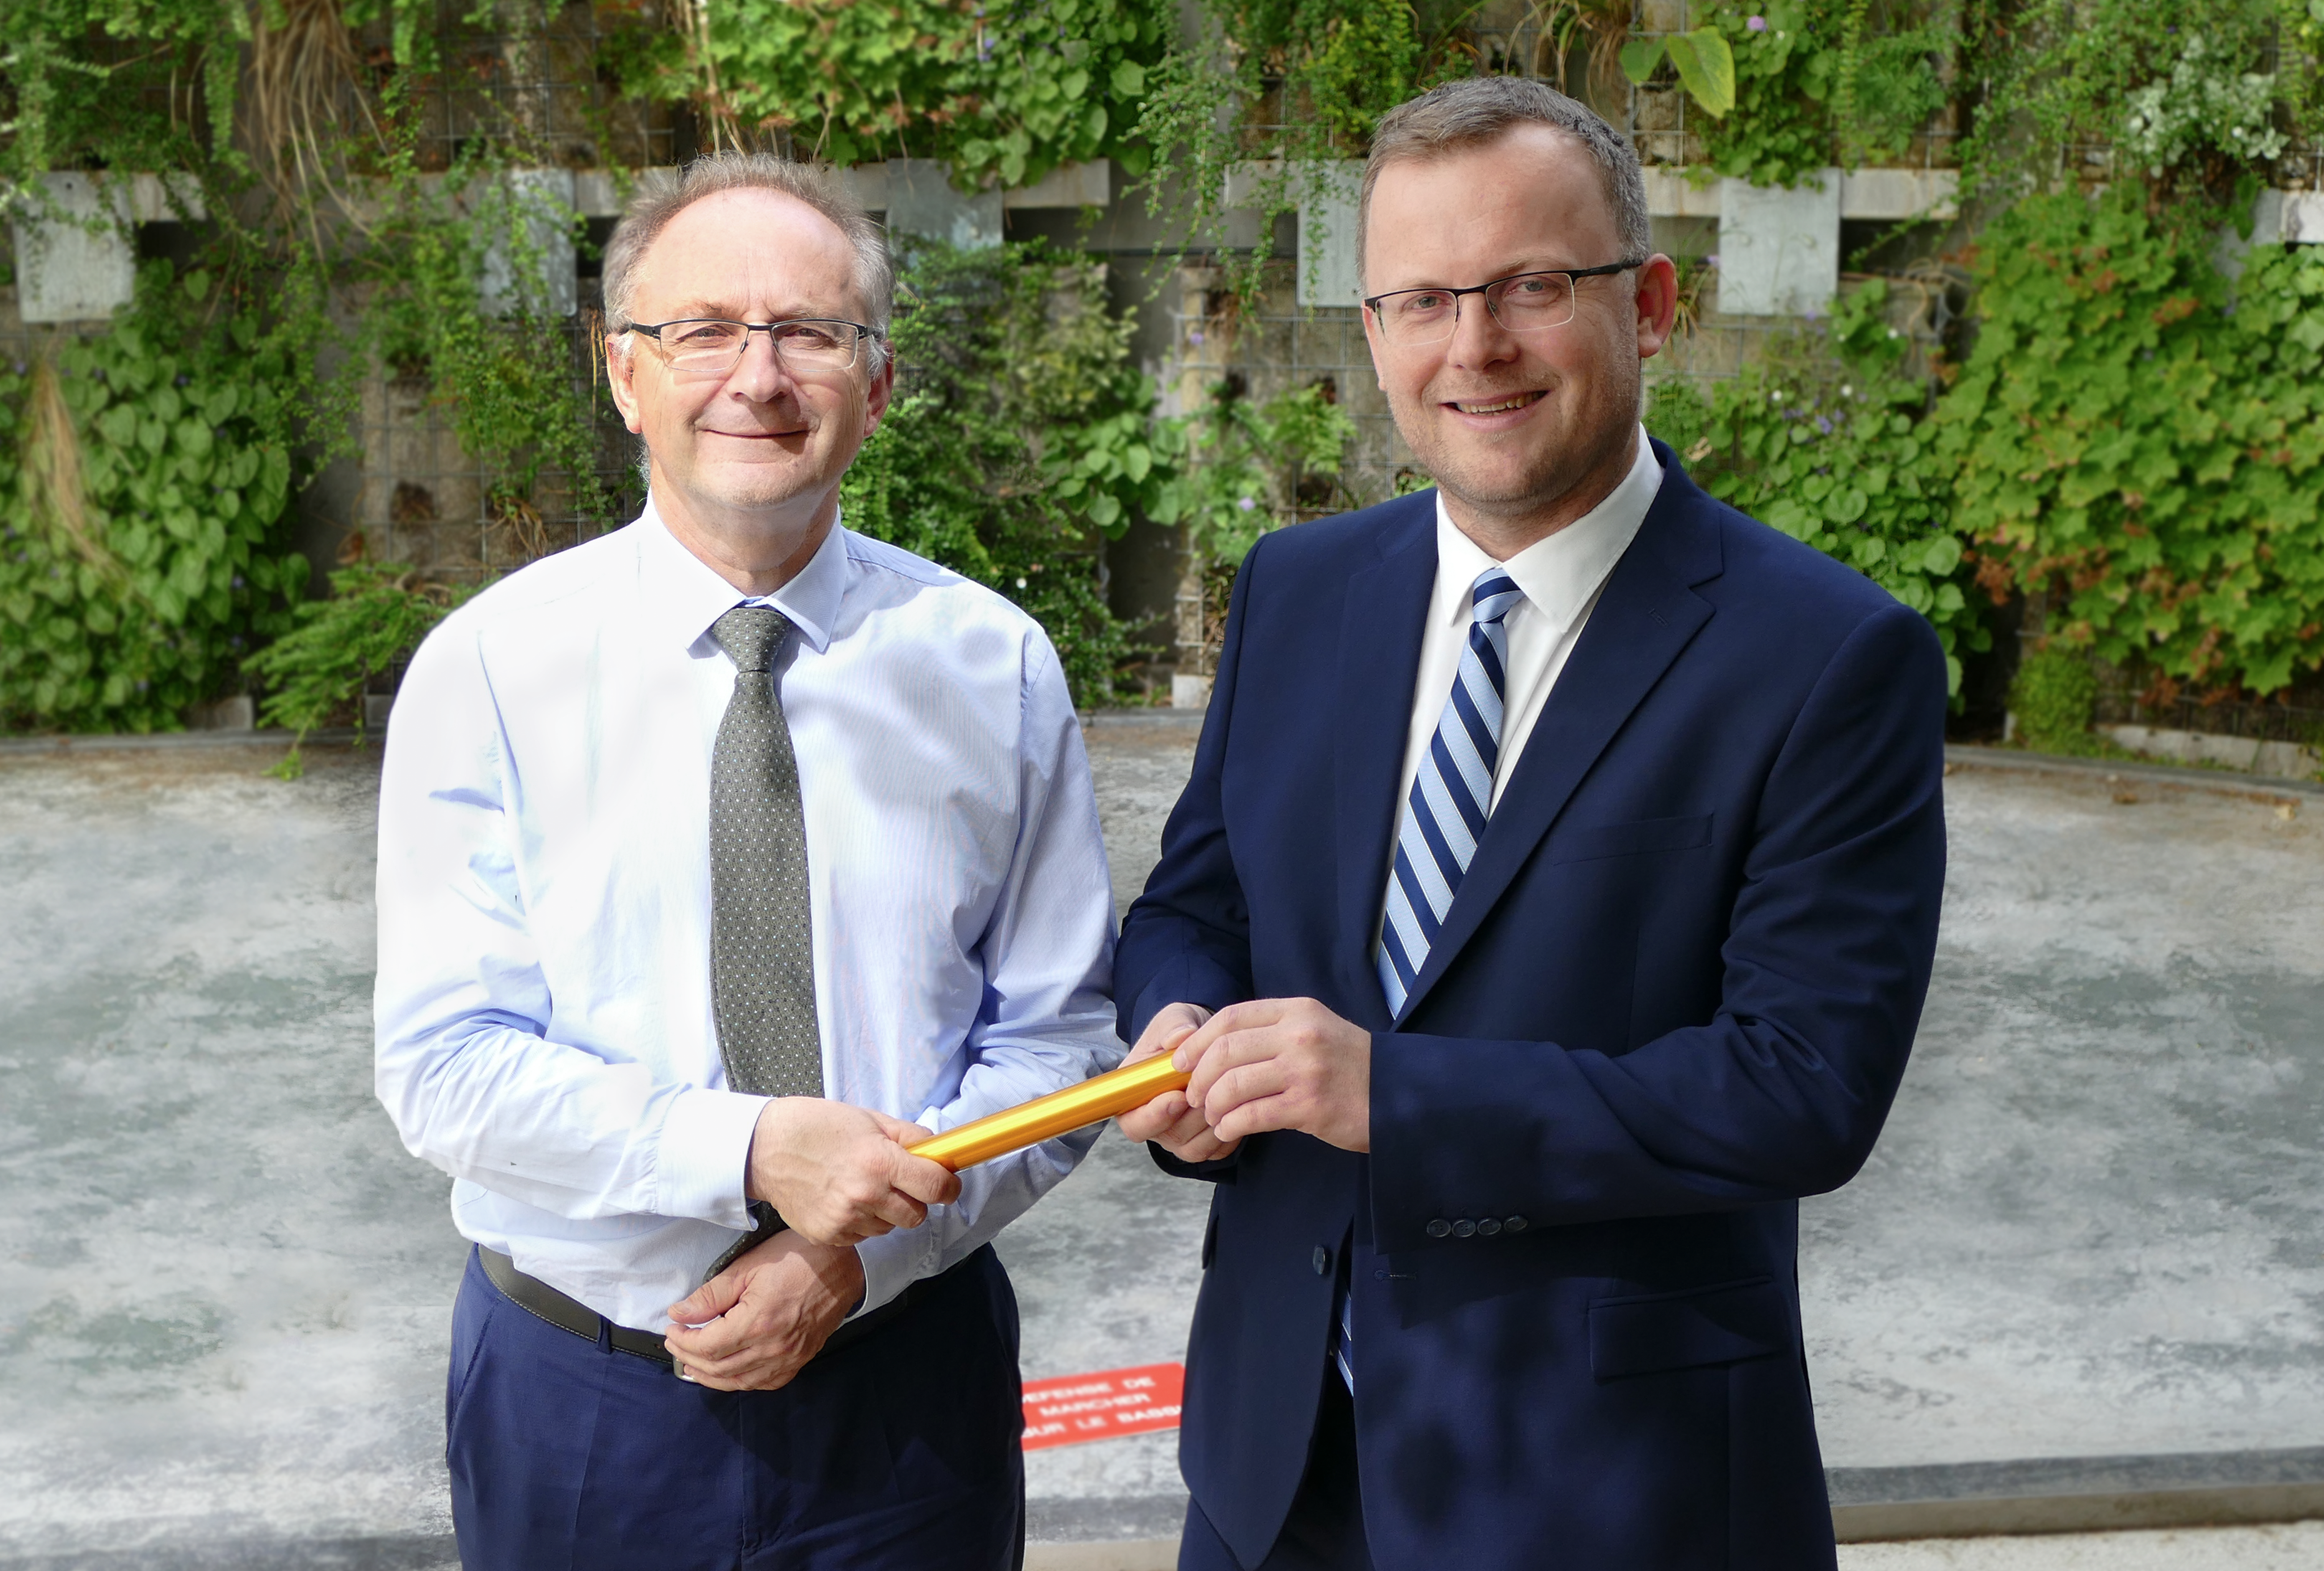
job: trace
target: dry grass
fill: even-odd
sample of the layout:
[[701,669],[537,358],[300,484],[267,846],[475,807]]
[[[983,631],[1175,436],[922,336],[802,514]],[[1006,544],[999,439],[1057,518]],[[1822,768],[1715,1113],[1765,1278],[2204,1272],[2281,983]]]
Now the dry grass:
[[29,508],[33,518],[52,529],[91,567],[112,580],[124,578],[124,570],[100,538],[88,509],[81,443],[51,352],[45,347],[35,355],[28,387],[25,431],[22,450]]
[[277,200],[286,209],[308,205],[307,199],[318,190],[333,196],[343,213],[358,210],[335,183],[344,175],[345,143],[351,134],[380,143],[383,131],[361,80],[359,59],[337,0],[281,0],[278,22],[273,5],[258,5],[250,70],[243,97],[247,134],[255,159]]

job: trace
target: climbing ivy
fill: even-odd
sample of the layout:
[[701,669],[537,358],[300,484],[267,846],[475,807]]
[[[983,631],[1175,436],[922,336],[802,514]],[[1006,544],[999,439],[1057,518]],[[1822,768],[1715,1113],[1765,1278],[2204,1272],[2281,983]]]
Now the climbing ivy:
[[1950,475],[1927,421],[1928,386],[1901,369],[1909,342],[1886,321],[1886,285],[1877,279],[1842,299],[1830,319],[1778,337],[1735,378],[1717,384],[1708,397],[1682,381],[1657,385],[1647,428],[1679,449],[1694,477],[1713,495],[1860,570],[1930,620],[1946,651],[1950,684],[1958,693],[1963,656],[1989,648],[1990,633],[1969,596],[1962,540],[1951,518]]
[[1979,542],[1980,578],[1998,594],[2015,587],[2045,594],[2052,640],[2119,662],[2148,662],[2168,680],[2272,693],[2324,663],[2324,255],[2312,246],[2255,246],[2232,286],[2213,264],[2218,212],[2160,206],[2142,183],[2126,180],[2095,199],[2070,193],[2034,196],[1999,217],[1978,245],[1977,345],[1938,412],[1939,455],[1952,472],[1959,527]]
[[220,279],[154,261],[140,270],[135,306],[105,335],[47,343],[32,364],[0,374],[0,501],[8,503],[0,535],[0,729],[142,731],[175,728],[184,707],[212,698],[242,653],[289,626],[288,606],[304,593],[309,564],[284,546],[281,526],[294,476],[293,446],[311,432],[316,408],[333,402],[312,371],[320,294],[311,275],[281,280],[266,310],[246,293],[256,281]]
[[1102,543],[1164,502],[1176,472],[1151,439],[1152,385],[1129,360],[1130,324],[1107,310],[1103,263],[1036,243],[967,252],[928,242],[909,252],[901,273],[902,304],[892,331],[899,372],[898,399],[845,477],[843,513],[850,528],[897,543],[1000,591],[1038,619],[1056,645],[1078,705],[1109,702],[1120,667],[1131,652],[1125,630],[1105,605]]
[[1133,135],[1150,72],[1164,56],[1176,13],[1156,0],[724,0],[707,10],[706,56],[712,111],[748,132],[785,134],[798,152],[843,164],[894,157],[945,159],[964,186],[1027,185],[1062,163],[1111,157],[1137,173],[1146,167],[1146,149]]

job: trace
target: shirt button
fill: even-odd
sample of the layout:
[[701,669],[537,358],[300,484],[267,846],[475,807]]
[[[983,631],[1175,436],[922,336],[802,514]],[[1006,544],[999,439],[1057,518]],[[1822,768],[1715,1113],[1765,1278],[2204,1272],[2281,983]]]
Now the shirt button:
[[1490,1237],[1502,1232],[1502,1223],[1497,1219],[1489,1217],[1479,1221],[1477,1228],[1479,1234]]
[[1513,1215],[1506,1219],[1503,1224],[1506,1231],[1513,1234],[1521,1233],[1526,1230],[1529,1224],[1527,1219],[1522,1215]]
[[1327,1274],[1331,1262],[1331,1251],[1322,1246],[1318,1246],[1313,1251],[1312,1262],[1314,1272],[1319,1276]]
[[1454,1224],[1452,1230],[1454,1236],[1464,1239],[1473,1236],[1477,1231],[1477,1224],[1471,1219],[1462,1218]]
[[1452,1224],[1444,1219],[1437,1218],[1430,1220],[1425,1225],[1425,1231],[1428,1236],[1438,1239],[1445,1238],[1452,1232]]

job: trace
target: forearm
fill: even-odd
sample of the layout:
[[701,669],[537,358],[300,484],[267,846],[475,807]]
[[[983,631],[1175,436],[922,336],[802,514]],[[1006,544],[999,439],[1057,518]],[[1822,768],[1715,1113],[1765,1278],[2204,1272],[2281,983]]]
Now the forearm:
[[933,1206],[924,1224],[868,1240],[856,1246],[865,1273],[865,1292],[857,1313],[866,1313],[888,1302],[913,1280],[941,1273],[991,1242],[1073,1170],[1101,1133],[1102,1125],[1056,1139],[963,1171],[961,1197],[951,1205]]
[[376,1088],[409,1151],[451,1175],[557,1215],[576,1219],[637,1214],[694,1218],[739,1229],[749,1227],[743,1188],[751,1136],[764,1098],[652,1082],[642,1064],[614,1064],[509,1025],[478,1022],[419,1037],[383,1036],[376,1061]]

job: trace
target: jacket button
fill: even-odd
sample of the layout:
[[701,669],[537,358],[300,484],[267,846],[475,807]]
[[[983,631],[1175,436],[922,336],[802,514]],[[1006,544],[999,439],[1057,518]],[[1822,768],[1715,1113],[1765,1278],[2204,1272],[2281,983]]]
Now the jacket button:
[[1442,1239],[1449,1235],[1452,1231],[1452,1224],[1444,1219],[1437,1218],[1430,1220],[1425,1225],[1425,1233],[1432,1238]]
[[1454,1236],[1464,1239],[1473,1236],[1477,1231],[1477,1224],[1470,1219],[1462,1218],[1454,1224],[1452,1230]]
[[1319,1276],[1328,1274],[1331,1263],[1331,1251],[1322,1246],[1316,1246],[1313,1252],[1312,1262],[1314,1272]]
[[1527,1219],[1522,1215],[1513,1215],[1506,1219],[1503,1224],[1506,1231],[1513,1234],[1521,1233],[1526,1230],[1529,1224]]
[[1503,1224],[1499,1219],[1489,1217],[1480,1220],[1478,1224],[1477,1230],[1478,1234],[1484,1236],[1492,1236],[1501,1233]]

